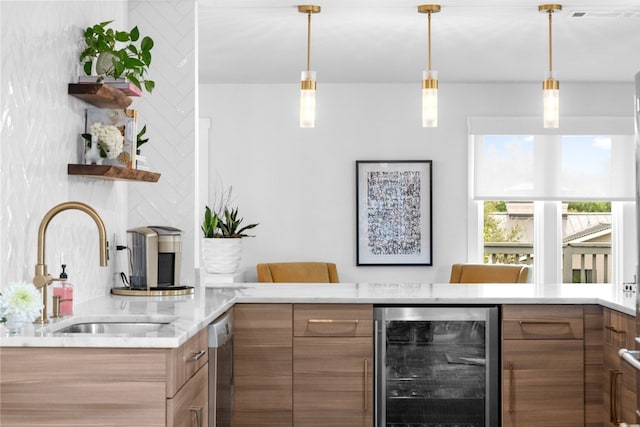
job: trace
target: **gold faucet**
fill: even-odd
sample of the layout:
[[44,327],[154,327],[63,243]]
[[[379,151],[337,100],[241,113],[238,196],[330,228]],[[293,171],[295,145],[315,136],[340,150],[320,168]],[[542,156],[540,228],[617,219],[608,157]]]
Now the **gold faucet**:
[[47,266],[45,263],[45,239],[47,227],[52,219],[59,213],[63,211],[72,209],[84,212],[90,216],[95,222],[98,228],[99,238],[99,253],[101,266],[107,266],[107,245],[106,228],[102,219],[98,213],[90,206],[80,202],[72,201],[62,203],[55,206],[48,211],[43,218],[40,224],[38,232],[37,251],[37,263],[35,267],[35,275],[33,279],[33,283],[37,288],[41,289],[43,300],[43,307],[40,317],[33,323],[48,324],[47,311],[47,286],[55,280],[47,271]]

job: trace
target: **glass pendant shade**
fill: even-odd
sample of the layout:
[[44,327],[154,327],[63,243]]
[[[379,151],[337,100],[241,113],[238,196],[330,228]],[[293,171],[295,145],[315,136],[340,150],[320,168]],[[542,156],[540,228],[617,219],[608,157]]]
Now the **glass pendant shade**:
[[554,77],[553,73],[547,73],[543,82],[543,128],[559,128],[559,82]]
[[300,128],[315,128],[316,102],[316,73],[313,71],[306,70],[301,72],[300,112]]
[[423,71],[422,90],[422,127],[438,127],[438,89],[437,72],[433,70]]

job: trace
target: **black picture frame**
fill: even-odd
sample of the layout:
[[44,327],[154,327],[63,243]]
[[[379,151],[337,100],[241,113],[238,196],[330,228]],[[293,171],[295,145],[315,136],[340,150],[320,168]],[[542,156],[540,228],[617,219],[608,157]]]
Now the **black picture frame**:
[[432,160],[356,160],[356,198],[357,220],[356,228],[357,266],[433,266],[432,221]]

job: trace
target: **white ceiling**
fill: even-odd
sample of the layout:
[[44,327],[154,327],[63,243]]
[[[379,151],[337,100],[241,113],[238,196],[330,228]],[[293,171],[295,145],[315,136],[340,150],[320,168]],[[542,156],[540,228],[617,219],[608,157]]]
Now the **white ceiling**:
[[[297,4],[316,4],[322,7],[321,13],[312,15],[311,44],[311,69],[316,71],[318,83],[416,82],[421,80],[427,61],[427,15],[416,12],[421,0],[314,0],[310,3],[295,3],[289,0],[198,0],[200,83],[290,83],[299,81],[300,73],[306,66],[307,15],[297,12]],[[442,0],[440,13],[432,15],[432,68],[438,71],[439,82],[541,82],[548,67],[548,16],[536,10],[543,1],[521,0]],[[640,71],[640,0],[568,0],[562,3],[563,11],[553,14],[553,67],[560,82],[580,81],[632,82],[636,72]],[[572,17],[573,12],[588,12],[584,17]]]

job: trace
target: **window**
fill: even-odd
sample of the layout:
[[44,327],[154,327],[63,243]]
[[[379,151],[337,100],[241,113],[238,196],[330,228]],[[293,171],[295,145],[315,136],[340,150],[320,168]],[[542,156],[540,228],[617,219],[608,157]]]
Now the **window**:
[[506,118],[501,119],[473,118],[470,122],[470,191],[469,262],[512,263],[534,264],[535,282],[546,283],[570,282],[599,283],[632,279],[635,267],[634,230],[628,229],[635,226],[635,196],[633,119],[612,118],[563,120],[563,135],[552,134],[553,130],[543,130],[530,119]]
[[564,283],[610,283],[612,274],[612,226],[611,203],[599,201],[587,201],[583,202],[562,202],[562,277]]
[[483,201],[483,242],[484,250],[483,259],[484,263],[499,264],[533,264],[533,202],[493,201]]

